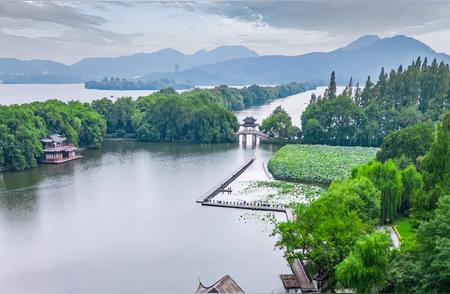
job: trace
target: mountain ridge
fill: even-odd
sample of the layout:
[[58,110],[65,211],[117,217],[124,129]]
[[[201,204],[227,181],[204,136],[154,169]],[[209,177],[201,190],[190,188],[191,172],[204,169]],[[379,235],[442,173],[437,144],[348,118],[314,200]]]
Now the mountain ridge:
[[58,82],[58,78],[64,82],[81,82],[89,80],[100,80],[106,77],[136,78],[146,80],[170,79],[180,83],[199,85],[208,85],[231,84],[235,85],[258,84],[280,84],[294,81],[303,82],[316,82],[326,83],[331,72],[335,69],[339,83],[345,83],[351,76],[356,81],[362,82],[369,75],[376,78],[382,66],[386,70],[395,69],[400,65],[407,66],[419,56],[446,62],[450,62],[450,56],[444,53],[438,53],[424,43],[404,35],[382,38],[375,35],[365,35],[340,48],[327,52],[312,52],[295,56],[273,55],[260,55],[244,46],[222,46],[209,50],[199,50],[191,54],[185,54],[175,49],[167,48],[149,53],[140,52],[130,55],[114,57],[96,57],[83,59],[71,65],[67,65],[49,60],[37,60],[25,61],[9,58],[0,58],[0,79],[9,82],[26,82],[36,79],[40,82]]
[[[244,58],[195,67],[179,73],[176,78],[181,82],[186,81],[195,84],[249,84],[253,83],[262,84],[280,84],[294,81],[305,82],[317,82],[326,83],[332,70],[336,71],[337,78],[340,83],[346,83],[351,76],[355,81],[364,82],[368,75],[372,76],[373,81],[377,78],[381,67],[388,71],[395,69],[400,65],[407,66],[418,57],[431,59],[435,58],[439,61],[450,62],[450,56],[444,53],[438,53],[427,45],[411,37],[399,35],[391,37],[376,40],[372,38],[369,43],[364,40],[364,46],[355,46],[360,38],[346,46],[327,52],[314,52],[296,56],[278,56],[274,55],[257,57],[253,59]],[[151,79],[151,74],[146,76]]]

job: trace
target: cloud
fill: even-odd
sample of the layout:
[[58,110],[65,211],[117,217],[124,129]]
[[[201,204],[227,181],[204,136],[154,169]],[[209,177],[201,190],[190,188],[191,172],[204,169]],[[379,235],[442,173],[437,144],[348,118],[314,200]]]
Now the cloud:
[[38,22],[44,22],[57,24],[73,28],[89,28],[101,26],[107,22],[107,20],[99,16],[87,14],[81,12],[75,8],[66,4],[63,2],[41,1],[11,1],[8,0],[0,2],[0,18],[6,18],[24,20],[30,20]]
[[[0,36],[3,41],[0,56],[15,56],[20,58],[31,56],[42,58],[48,58],[52,56],[63,61],[73,61],[77,58],[74,52],[96,52],[95,48],[100,52],[105,52],[108,47],[117,46],[124,44],[131,44],[135,38],[140,37],[141,33],[119,33],[113,28],[108,28],[108,20],[100,15],[94,10],[81,11],[82,2],[78,1],[17,1],[1,0],[0,5]],[[113,1],[112,5],[121,5]]]
[[[450,27],[450,1],[384,1],[348,0],[338,1],[306,0],[304,1],[235,1],[219,2],[197,3],[197,8],[206,12],[242,21],[266,24],[275,28],[290,28],[308,31],[317,31],[343,35],[350,34],[360,34],[375,33],[382,34],[409,33],[422,33],[435,30],[444,26]],[[191,3],[188,9],[192,9]]]

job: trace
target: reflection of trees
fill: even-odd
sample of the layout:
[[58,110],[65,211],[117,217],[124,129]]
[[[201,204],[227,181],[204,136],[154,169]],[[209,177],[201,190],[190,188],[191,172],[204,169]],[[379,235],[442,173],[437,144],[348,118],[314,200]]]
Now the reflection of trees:
[[39,191],[43,189],[53,189],[59,186],[64,185],[72,178],[77,165],[81,164],[80,160],[63,164],[51,165],[39,165],[39,167],[19,172],[5,172],[0,174],[0,215],[4,215],[8,217],[17,218],[29,218],[35,215],[38,204],[38,200]]
[[31,218],[36,214],[38,202],[37,195],[37,188],[28,189],[19,189],[11,191],[4,191],[0,192],[0,214],[8,218]]

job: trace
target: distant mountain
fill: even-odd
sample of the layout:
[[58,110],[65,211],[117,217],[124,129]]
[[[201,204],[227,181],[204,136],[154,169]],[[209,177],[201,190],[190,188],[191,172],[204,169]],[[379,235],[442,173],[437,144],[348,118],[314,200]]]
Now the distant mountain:
[[150,53],[139,53],[127,56],[115,57],[106,57],[90,58],[84,59],[72,65],[67,65],[53,61],[39,60],[33,60],[27,61],[8,58],[0,58],[0,80],[7,82],[17,82],[21,80],[25,82],[30,82],[30,80],[43,81],[47,80],[51,78],[59,77],[62,82],[77,82],[95,79],[99,80],[105,77],[113,77],[130,78],[143,75],[151,72],[155,73],[160,72],[174,72],[176,68],[182,70],[201,65],[220,62],[238,58],[255,57],[259,54],[243,46],[223,46],[209,51],[201,50],[191,55],[182,53],[173,49],[165,49]]
[[165,79],[172,80],[178,84],[207,85],[227,84],[231,85],[260,84],[281,84],[293,81],[327,83],[331,72],[335,69],[338,83],[346,83],[351,76],[356,81],[364,82],[369,74],[376,81],[381,67],[385,67],[386,71],[397,68],[400,64],[407,66],[419,56],[431,60],[436,57],[439,61],[450,62],[450,56],[436,52],[425,44],[413,38],[400,35],[382,39],[371,34],[360,38],[341,48],[328,52],[315,52],[297,56],[260,56],[255,52],[243,46],[223,46],[209,51],[201,50],[193,54],[185,54],[173,49],[165,49],[150,53],[139,53],[127,56],[90,58],[84,59],[72,65],[67,65],[52,61],[38,60],[24,61],[8,58],[0,58],[0,80],[9,83],[47,83],[80,82],[91,80],[101,80],[105,77],[117,77],[129,79],[152,81]]
[[[381,67],[385,67],[385,70],[396,69],[401,64],[405,67],[419,56],[428,57],[430,61],[435,58],[446,63],[450,62],[450,55],[438,53],[425,44],[413,38],[400,35],[394,37],[381,39],[376,36],[368,36],[362,37],[346,46],[330,52],[318,52],[295,56],[263,56],[251,58],[234,59],[229,61],[195,67],[178,73],[176,77],[177,82],[183,82],[198,85],[210,85],[225,84],[240,85],[256,83],[261,84],[280,84],[294,81],[305,82],[328,82],[331,71],[336,70],[338,82],[346,83],[350,77],[362,82],[366,80],[367,76],[371,74],[373,81],[377,79]],[[152,74],[145,76],[149,79],[154,77],[163,78],[173,78],[173,74]]]
[[0,82],[17,83],[66,83],[81,82],[81,76],[67,65],[53,61],[43,60],[27,60],[27,61],[10,58],[0,58]]

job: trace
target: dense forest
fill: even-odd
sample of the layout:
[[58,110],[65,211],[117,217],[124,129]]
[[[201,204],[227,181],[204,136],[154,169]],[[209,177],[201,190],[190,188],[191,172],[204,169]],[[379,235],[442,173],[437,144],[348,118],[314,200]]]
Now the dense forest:
[[107,124],[107,129],[110,134],[120,137],[127,136],[146,141],[186,141],[208,143],[230,142],[235,140],[234,132],[238,131],[239,125],[235,116],[222,105],[216,102],[216,98],[209,91],[197,90],[186,92],[180,94],[171,89],[167,89],[135,100],[128,98],[120,98],[113,102],[106,98],[92,102],[93,108],[104,117]]
[[412,64],[405,69],[401,66],[387,74],[383,68],[375,85],[369,76],[362,90],[357,84],[355,88],[351,80],[342,94],[337,95],[336,91],[335,72],[332,73],[329,86],[323,97],[312,95],[310,104],[302,115],[303,143],[354,146],[380,146],[385,136],[392,132],[416,123],[430,121],[436,121],[444,111],[450,109],[450,72],[448,64],[438,63],[434,59],[430,65],[425,57],[423,63],[419,57]]
[[[241,110],[250,106],[259,105],[305,91],[310,89],[311,85],[307,84],[292,83],[290,84],[271,87],[254,85],[238,89],[229,87],[224,85],[210,89],[199,89],[178,93],[169,88],[145,97],[141,97],[136,100],[129,98],[119,98],[115,101],[105,98],[91,102],[92,106],[105,119],[109,136],[121,137],[125,136],[147,140],[157,141],[178,140],[193,140],[203,142],[218,142],[229,141],[230,138],[217,141],[197,136],[185,136],[187,130],[181,131],[189,126],[189,132],[193,132],[196,127],[195,123],[189,117],[189,107],[185,105],[193,102],[192,109],[199,108],[202,103],[212,112],[217,112],[217,119],[223,119],[222,115],[218,109],[225,108],[229,110]],[[167,132],[162,129],[157,129],[162,136],[159,140],[154,136],[150,136],[148,132],[144,131],[149,125],[145,127],[139,123],[144,113],[149,113],[153,110],[154,117],[149,119],[153,125],[166,126],[165,119],[172,118],[168,124],[178,129],[175,136],[170,135],[171,131]],[[205,129],[204,122],[198,121],[202,129],[197,132],[210,131]],[[166,116],[160,115],[156,112],[163,113],[168,112]],[[167,110],[159,108],[167,104]],[[171,109],[174,105],[183,109]],[[212,115],[208,120],[214,119]],[[203,109],[203,114],[208,111]],[[216,125],[222,123],[218,121]]]
[[[285,256],[290,260],[297,258],[308,261],[306,265],[311,273],[323,278],[322,291],[346,288],[358,292],[450,292],[449,238],[450,229],[450,112],[446,112],[438,123],[431,142],[417,147],[416,151],[426,150],[420,159],[404,168],[397,166],[391,156],[418,157],[406,148],[417,142],[417,136],[410,136],[411,129],[417,131],[430,127],[421,123],[410,129],[403,129],[404,133],[385,137],[390,143],[384,143],[380,152],[384,162],[374,160],[366,164],[356,167],[348,178],[342,181],[335,180],[324,194],[310,204],[295,204],[296,221],[280,223],[274,232],[280,236],[277,245],[285,251]],[[409,233],[401,235],[401,247],[397,249],[391,247],[391,242],[387,234],[376,229],[380,225],[395,223],[400,218],[411,226]]]
[[171,88],[134,100],[130,98],[119,98],[115,101],[105,98],[88,103],[73,102],[65,103],[55,100],[20,105],[0,106],[0,167],[15,170],[21,170],[35,166],[42,153],[42,145],[40,140],[48,134],[57,133],[67,137],[68,141],[78,146],[100,146],[104,136],[133,138],[146,141],[184,141],[204,143],[232,142],[236,140],[234,133],[240,128],[236,118],[230,110],[237,110],[254,105],[261,104],[307,90],[311,86],[302,84],[293,83],[274,87],[251,86],[238,89],[222,86],[210,89],[200,89],[179,93]]
[[41,156],[43,147],[40,140],[45,136],[49,134],[57,133],[67,137],[69,141],[79,146],[100,146],[106,131],[106,124],[103,118],[87,103],[73,102],[65,103],[55,100],[51,100],[44,102],[36,102],[29,104],[6,106],[0,106],[0,166],[15,170],[21,170],[37,166],[37,159]]

